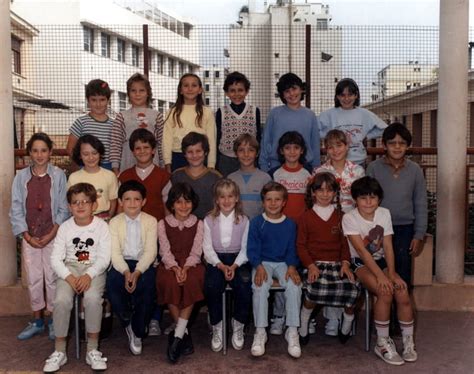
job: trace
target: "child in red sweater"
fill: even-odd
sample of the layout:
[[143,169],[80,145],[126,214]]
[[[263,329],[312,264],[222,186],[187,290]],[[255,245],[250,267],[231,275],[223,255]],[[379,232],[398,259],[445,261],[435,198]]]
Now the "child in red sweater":
[[334,208],[333,202],[339,191],[339,186],[333,174],[326,172],[315,174],[307,188],[307,199],[308,207],[312,207],[303,214],[298,221],[297,246],[297,253],[304,267],[308,269],[308,285],[301,313],[300,341],[304,345],[309,342],[308,324],[313,308],[325,305],[340,307],[344,307],[343,319],[339,333],[340,343],[345,343],[349,339],[354,315],[354,308],[359,292],[354,276],[350,268],[350,254],[347,241],[343,234],[341,226],[342,214],[340,207]]

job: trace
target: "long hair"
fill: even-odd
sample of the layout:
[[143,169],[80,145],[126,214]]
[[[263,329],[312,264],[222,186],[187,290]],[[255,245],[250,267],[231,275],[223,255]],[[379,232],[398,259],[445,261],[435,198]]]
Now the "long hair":
[[234,223],[237,224],[239,223],[241,218],[244,216],[242,204],[240,197],[240,190],[237,184],[233,181],[229,179],[219,179],[215,184],[213,188],[213,192],[214,206],[209,214],[214,220],[218,217],[220,213],[220,208],[217,203],[218,197],[222,194],[224,190],[230,190],[233,195],[239,197],[234,208],[235,215],[235,219]]
[[[177,99],[175,104],[168,114],[167,118],[171,115],[180,128],[183,127],[180,117],[183,109],[184,103],[184,97],[181,93],[182,85],[185,78],[191,77],[195,78],[198,82],[199,85],[202,89],[202,82],[198,75],[192,73],[188,73],[183,75],[180,79],[177,90]],[[196,97],[196,102],[195,106],[196,114],[195,125],[198,127],[202,127],[202,122],[204,111],[204,101],[203,97],[202,92]]]
[[311,209],[316,202],[313,198],[313,193],[318,190],[322,187],[325,182],[326,187],[330,189],[336,193],[335,198],[336,208],[340,213],[342,210],[340,200],[340,186],[335,177],[331,172],[320,172],[313,176],[307,186],[307,189],[305,199],[308,208]]

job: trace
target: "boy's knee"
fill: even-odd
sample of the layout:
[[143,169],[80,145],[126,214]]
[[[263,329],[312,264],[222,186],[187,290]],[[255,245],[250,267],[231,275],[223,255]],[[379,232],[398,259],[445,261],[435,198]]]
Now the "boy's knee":
[[86,308],[90,306],[97,305],[97,304],[102,305],[103,301],[103,299],[102,295],[96,292],[88,292],[84,294],[83,301],[84,307]]

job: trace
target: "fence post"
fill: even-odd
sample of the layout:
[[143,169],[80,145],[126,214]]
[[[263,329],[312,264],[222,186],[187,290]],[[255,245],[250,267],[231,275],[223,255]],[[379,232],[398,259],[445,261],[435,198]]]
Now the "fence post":
[[306,83],[305,92],[305,105],[307,108],[311,108],[311,25],[307,24],[305,27],[305,85]]
[[10,228],[9,212],[11,197],[11,188],[14,175],[14,154],[13,111],[12,88],[11,41],[10,1],[0,1],[0,42],[4,52],[0,54],[0,144],[2,151],[0,154],[0,197],[0,269],[0,286],[7,286],[15,283],[17,277],[16,244]]
[[143,52],[143,57],[144,61],[143,66],[143,73],[148,79],[150,66],[149,65],[149,55],[148,36],[148,26],[147,24],[143,24]]

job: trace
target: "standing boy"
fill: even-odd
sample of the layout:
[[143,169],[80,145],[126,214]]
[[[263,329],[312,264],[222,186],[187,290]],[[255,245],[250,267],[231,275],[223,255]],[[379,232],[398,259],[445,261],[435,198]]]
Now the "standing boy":
[[389,209],[392,218],[394,235],[393,236],[393,246],[395,257],[395,265],[396,271],[407,284],[411,286],[411,261],[413,255],[417,255],[422,249],[424,236],[427,228],[427,199],[425,179],[419,165],[406,158],[407,149],[411,145],[412,137],[408,129],[402,123],[393,123],[384,130],[382,140],[386,155],[369,164],[367,170],[367,175],[375,177],[382,187],[385,196],[381,203],[382,207]]
[[108,272],[107,281],[108,299],[126,331],[129,341],[129,348],[132,354],[139,355],[142,351],[142,340],[146,334],[146,328],[152,316],[155,294],[155,270],[152,266],[157,254],[157,219],[141,210],[146,205],[146,189],[143,184],[135,180],[129,180],[121,185],[118,192],[119,198],[119,203],[124,212],[111,219],[110,228],[112,243],[112,269]]
[[248,216],[250,220],[259,215],[263,212],[260,193],[264,185],[271,181],[271,176],[255,167],[255,161],[259,152],[259,144],[256,138],[248,134],[242,134],[234,141],[233,148],[239,162],[241,168],[228,176],[228,178],[234,181],[239,186],[244,214]]
[[56,372],[67,362],[66,345],[71,311],[75,294],[83,294],[83,302],[87,334],[87,346],[86,363],[91,366],[92,370],[103,370],[107,368],[106,359],[98,349],[99,332],[101,328],[103,296],[106,280],[106,270],[110,263],[111,243],[108,225],[105,221],[92,214],[97,207],[97,192],[91,184],[85,183],[78,183],[68,188],[67,199],[72,216],[59,227],[51,257],[51,264],[53,269],[58,276],[53,314],[54,328],[56,334],[55,345],[55,350],[46,361],[43,370],[45,372]]
[[309,165],[311,169],[320,165],[320,144],[319,125],[315,114],[309,109],[301,105],[304,95],[305,86],[301,79],[296,75],[292,73],[287,73],[280,77],[277,86],[279,96],[284,105],[273,108],[268,115],[263,135],[261,151],[259,162],[260,168],[264,171],[268,172],[269,170],[280,166],[278,141],[283,134],[288,131],[298,131],[306,141],[307,145],[306,161]]
[[275,278],[284,289],[286,308],[286,323],[288,327],[285,336],[288,343],[288,352],[292,357],[297,358],[301,356],[301,351],[297,329],[300,324],[301,280],[296,268],[298,261],[295,245],[296,237],[296,225],[294,221],[287,218],[282,212],[287,200],[288,194],[284,186],[275,182],[269,182],[263,188],[261,194],[264,209],[264,213],[256,217],[251,221],[248,238],[247,255],[252,268],[253,290],[253,311],[256,330],[251,350],[252,356],[262,356],[265,352],[265,346],[267,339],[266,327],[268,326],[268,303],[269,291]]
[[259,143],[261,138],[260,114],[260,110],[256,107],[245,102],[246,97],[250,89],[250,82],[244,74],[235,71],[227,75],[223,87],[225,94],[231,102],[216,110],[216,129],[218,153],[217,154],[217,170],[225,177],[239,169],[239,163],[233,148],[234,141],[242,134],[249,134],[255,137]]

